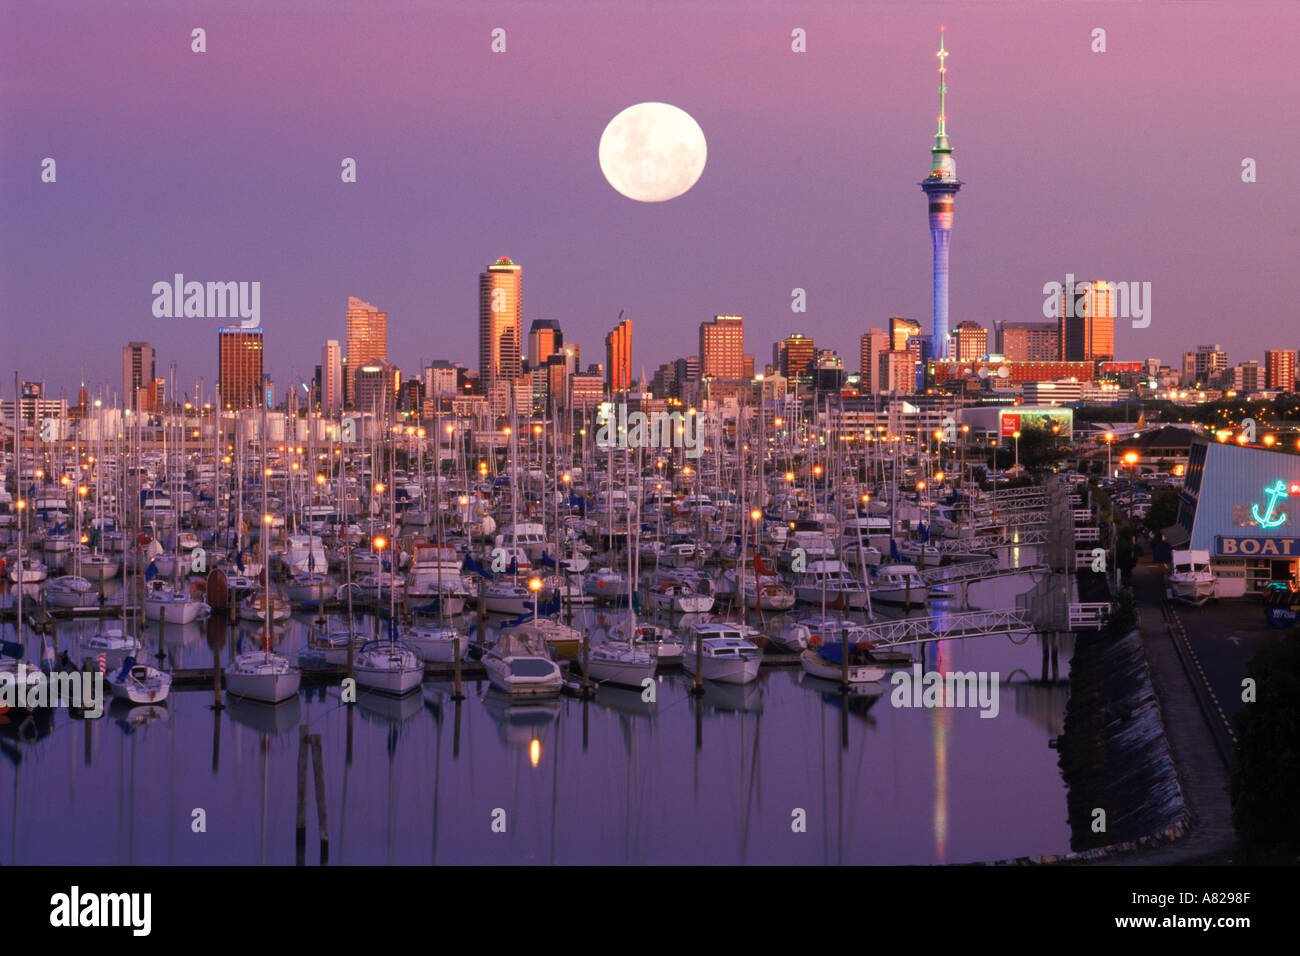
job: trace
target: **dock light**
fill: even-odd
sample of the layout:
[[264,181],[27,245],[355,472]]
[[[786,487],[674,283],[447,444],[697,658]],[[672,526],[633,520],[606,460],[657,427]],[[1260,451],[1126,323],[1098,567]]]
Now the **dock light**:
[[315,480],[318,485],[322,485],[326,482],[326,478],[324,474],[318,473],[315,478]]
[[663,487],[663,486],[662,482],[657,482],[655,486],[657,492],[658,491],[662,491]]
[[937,482],[941,482],[944,480],[945,476],[944,472],[939,471],[934,474],[934,480]]
[[922,480],[916,482],[916,488],[918,492],[925,490],[926,486],[926,482]]
[[933,433],[934,440],[942,442],[943,438],[943,433],[941,429],[936,429]]
[[787,471],[785,474],[785,480],[788,482],[793,482],[795,479],[795,474],[791,471]]
[[541,744],[539,739],[533,738],[530,743],[529,748],[529,757],[531,765],[534,768],[538,766],[541,758]]
[[1270,447],[1275,443],[1276,440],[1274,435],[1269,434],[1264,436],[1263,441],[1264,445]]
[[1012,437],[1017,440],[1021,437],[1021,432],[1017,430],[1013,432],[1013,436]]
[[421,427],[416,429],[416,437],[420,438],[424,438],[426,434],[425,429]]
[[1226,442],[1229,437],[1229,433],[1226,431],[1220,431],[1216,433],[1216,437],[1219,442],[1222,443]]
[[503,434],[508,436],[513,432],[509,426],[505,426],[503,429]]
[[451,424],[446,426],[445,431],[450,435],[454,434],[455,430],[455,426]]
[[230,464],[232,460],[230,456],[226,455],[228,456],[223,456],[221,460],[223,464]]
[[774,426],[779,428],[784,424],[783,419],[779,417],[775,417],[773,421]]
[[27,506],[26,500],[20,499],[16,503],[16,507],[19,511],[24,510]]
[[480,462],[479,467],[479,471],[480,475],[485,476],[488,474],[488,464],[485,462]]
[[274,516],[269,513],[263,515],[263,523],[269,526],[272,522]]
[[89,544],[89,538],[87,534],[82,534],[80,540],[80,544]]
[[662,459],[658,459],[655,464],[655,467],[662,470],[665,466],[665,461]]
[[372,545],[375,551],[383,551],[387,546],[387,540],[382,536],[377,536],[372,539]]
[[300,464],[297,462],[293,462],[290,469],[296,471],[300,469]]
[[1247,437],[1244,433],[1237,435],[1237,440],[1238,444],[1243,445],[1247,444]]
[[1115,439],[1115,436],[1113,432],[1107,432],[1102,438],[1108,443],[1113,443]]
[[814,476],[820,477],[823,473],[823,469],[821,465],[814,465],[813,472]]
[[751,510],[750,515],[751,520],[758,522],[762,517],[762,513],[761,509],[755,509]]
[[693,474],[691,466],[687,465],[683,469],[683,474],[688,475]]
[[385,485],[382,483],[376,483],[374,486],[374,492],[377,494],[383,494],[385,490]]
[[96,399],[94,402],[94,407],[98,408],[102,408],[102,400]]
[[468,503],[468,497],[464,495],[459,497],[458,502],[461,506],[466,506]]
[[535,424],[532,428],[532,432],[534,435],[538,435],[542,434],[543,430],[542,426],[539,424]]
[[393,433],[398,435],[402,434],[403,429],[401,425],[393,425]]
[[561,476],[561,481],[566,484],[572,482],[572,477],[570,473],[566,472]]
[[964,424],[961,426],[961,430],[964,434],[969,432],[970,428],[969,424]]
[[1126,465],[1133,466],[1138,462],[1140,455],[1132,450],[1124,454],[1122,459]]
[[535,593],[540,591],[543,586],[543,582],[541,578],[537,577],[531,577],[528,582],[528,588]]
[[88,486],[83,484],[78,487],[78,494],[84,497],[90,492]]

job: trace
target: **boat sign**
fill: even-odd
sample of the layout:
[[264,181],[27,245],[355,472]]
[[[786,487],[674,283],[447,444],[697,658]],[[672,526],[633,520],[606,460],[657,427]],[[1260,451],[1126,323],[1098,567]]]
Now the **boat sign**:
[[1215,556],[1248,557],[1300,558],[1300,537],[1257,537],[1215,536]]

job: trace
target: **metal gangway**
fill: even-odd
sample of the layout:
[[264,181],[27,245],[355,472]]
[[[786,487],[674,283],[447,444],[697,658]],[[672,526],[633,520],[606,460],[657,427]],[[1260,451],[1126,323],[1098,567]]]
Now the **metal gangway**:
[[885,648],[942,640],[1003,635],[1023,641],[1035,632],[1024,609],[998,609],[986,611],[974,611],[878,622],[863,626],[863,639],[869,641],[874,647]]

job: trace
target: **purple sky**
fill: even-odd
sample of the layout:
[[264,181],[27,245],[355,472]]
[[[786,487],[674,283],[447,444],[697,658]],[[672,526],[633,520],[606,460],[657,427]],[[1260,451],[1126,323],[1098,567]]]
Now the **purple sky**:
[[[0,30],[0,293],[4,302],[0,392],[10,393],[13,369],[74,397],[78,379],[120,390],[120,347],[144,339],[156,346],[160,376],[174,360],[185,388],[215,380],[217,320],[153,318],[151,285],[181,271],[189,280],[260,280],[269,369],[278,386],[310,377],[325,338],[345,338],[345,299],[354,294],[389,311],[389,354],[408,374],[431,357],[477,364],[477,274],[500,254],[524,265],[524,319],[557,318],[588,361],[603,361],[603,337],[623,308],[634,321],[633,374],[696,350],[698,322],[717,313],[744,313],[748,347],[762,367],[774,339],[799,330],[840,351],[856,372],[858,335],[897,313],[930,322],[930,253],[923,193],[936,112],[938,24],[947,24],[950,133],[961,179],[952,247],[951,321],[1042,320],[1043,284],[1066,275],[1152,282],[1152,325],[1139,330],[1117,321],[1119,356],[1172,361],[1200,341],[1221,342],[1234,363],[1300,344],[1295,312],[1298,193],[1283,160],[1296,149],[1296,53],[1300,5],[1286,2],[889,4],[720,2],[596,3],[128,3],[4,2]],[[612,191],[595,162],[603,126],[625,106],[650,99],[679,105],[699,122],[708,140],[708,166],[691,192],[665,204],[638,204]],[[358,184],[340,182],[341,158],[358,160]],[[491,28],[507,28],[507,53],[489,52]],[[206,28],[208,53],[189,52],[192,27]],[[56,158],[58,183],[40,183],[41,159]],[[792,288],[807,289],[807,314],[790,313]],[[807,30],[808,53],[790,52],[791,28]],[[1089,52],[1093,27],[1107,30],[1107,53]],[[1242,158],[1257,160],[1259,182],[1241,183]]]

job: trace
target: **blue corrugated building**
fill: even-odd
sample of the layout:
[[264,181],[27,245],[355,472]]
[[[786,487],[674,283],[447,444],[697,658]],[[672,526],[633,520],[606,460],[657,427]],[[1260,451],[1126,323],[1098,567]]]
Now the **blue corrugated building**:
[[1196,442],[1190,448],[1177,525],[1165,532],[1173,547],[1208,551],[1218,580],[1217,593],[1220,598],[1262,594],[1271,580],[1294,585],[1300,581],[1300,456],[1228,443]]

